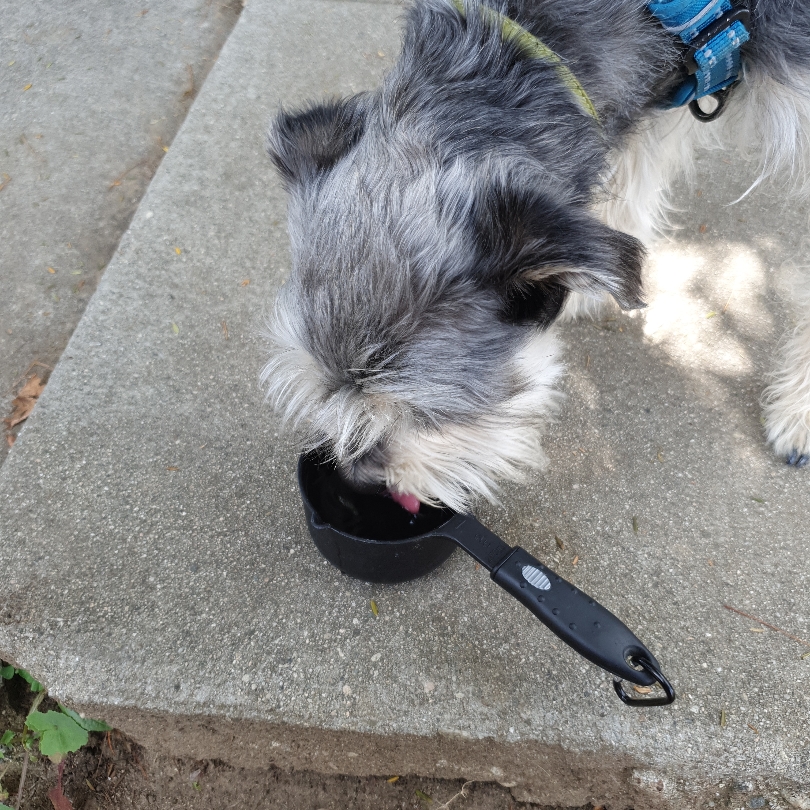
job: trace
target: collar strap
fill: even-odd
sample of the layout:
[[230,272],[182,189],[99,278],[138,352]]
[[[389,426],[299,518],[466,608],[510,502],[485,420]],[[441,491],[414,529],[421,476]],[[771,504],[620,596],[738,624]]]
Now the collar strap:
[[[741,48],[750,38],[750,15],[748,9],[733,5],[729,0],[661,0],[648,3],[648,9],[661,23],[666,31],[679,38],[687,46],[684,55],[685,80],[676,89],[668,105],[673,108],[689,104],[694,114],[703,120],[711,120],[721,111],[725,91],[739,80],[741,71]],[[695,109],[697,99],[717,94],[719,105],[715,113],[701,116]]]
[[[574,74],[567,66],[559,55],[528,31],[510,18],[481,3],[477,7],[484,19],[492,26],[500,28],[502,39],[513,43],[527,56],[544,61],[553,67],[559,80],[567,87],[585,112],[597,122],[600,121],[596,108],[585,90]],[[466,18],[466,10],[463,0],[450,0],[462,16]]]

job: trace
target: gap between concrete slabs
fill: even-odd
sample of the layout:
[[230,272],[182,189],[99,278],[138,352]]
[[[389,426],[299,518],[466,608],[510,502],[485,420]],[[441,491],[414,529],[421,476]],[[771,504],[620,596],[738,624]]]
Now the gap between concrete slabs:
[[[242,7],[240,0],[188,0],[146,8],[91,0],[82,4],[5,3],[0,11],[0,262],[3,271],[0,291],[0,417],[8,417],[11,400],[32,373],[47,381],[149,183],[214,62]],[[0,463],[4,458],[17,429],[0,438]]]

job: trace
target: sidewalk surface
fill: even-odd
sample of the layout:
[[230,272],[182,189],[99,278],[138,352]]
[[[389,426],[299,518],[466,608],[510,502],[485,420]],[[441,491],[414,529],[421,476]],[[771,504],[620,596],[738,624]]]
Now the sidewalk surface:
[[[0,656],[31,670],[59,700],[106,719],[151,748],[248,767],[275,765],[355,775],[404,773],[501,782],[518,798],[575,807],[589,801],[613,808],[810,807],[810,659],[800,659],[810,635],[807,529],[810,477],[773,457],[763,441],[758,400],[771,359],[794,315],[777,298],[803,254],[809,211],[768,191],[727,208],[745,189],[736,159],[717,155],[700,159],[699,189],[679,193],[681,229],[651,252],[648,311],[565,326],[568,399],[546,443],[551,469],[478,515],[511,544],[520,544],[619,615],[660,659],[680,696],[672,707],[633,711],[617,701],[609,677],[564,646],[459,552],[428,578],[396,586],[369,585],[340,576],[320,558],[308,538],[294,482],[295,454],[263,400],[256,380],[264,359],[260,324],[288,270],[284,195],[263,151],[264,128],[276,106],[371,87],[397,54],[399,8],[392,3],[250,0],[154,179],[38,404],[0,473]],[[780,628],[777,632],[725,605]]]
[[[6,418],[11,400],[29,371],[45,379],[63,350],[150,181],[241,10],[241,0],[176,0],[166,3],[89,0],[80,4],[33,2],[5,3],[0,10],[0,408]],[[5,457],[8,442],[0,439],[0,463]]]

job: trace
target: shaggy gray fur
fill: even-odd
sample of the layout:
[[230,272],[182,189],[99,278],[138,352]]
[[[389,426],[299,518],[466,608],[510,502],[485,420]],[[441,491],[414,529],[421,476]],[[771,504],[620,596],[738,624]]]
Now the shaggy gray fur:
[[[359,483],[390,482],[387,442],[397,424],[407,423],[414,433],[473,423],[483,414],[496,413],[526,385],[511,361],[531,333],[552,323],[571,290],[593,295],[610,292],[624,309],[642,306],[640,279],[643,249],[634,238],[605,226],[591,213],[600,196],[609,158],[678,82],[678,47],[637,0],[527,0],[494,6],[537,35],[567,62],[596,105],[601,121],[590,119],[547,62],[526,57],[468,2],[464,18],[449,0],[417,0],[408,12],[401,57],[377,91],[279,114],[268,138],[268,149],[288,188],[293,269],[277,303],[271,335],[275,353],[265,372],[272,400],[305,432],[309,445],[329,444],[348,476]],[[746,61],[781,82],[810,65],[810,3],[762,0],[753,6],[754,30]]]

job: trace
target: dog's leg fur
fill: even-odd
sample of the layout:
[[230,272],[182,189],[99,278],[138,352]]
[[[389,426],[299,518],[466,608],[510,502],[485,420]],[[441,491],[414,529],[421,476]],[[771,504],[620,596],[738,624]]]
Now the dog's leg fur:
[[766,423],[767,437],[777,454],[786,458],[789,464],[802,467],[810,463],[810,283],[806,283],[801,302],[803,310],[800,322],[784,345],[779,369],[772,375],[772,383],[766,390],[764,397],[764,412]]
[[[754,145],[761,147],[759,173],[751,188],[773,178],[781,181],[791,196],[807,199],[810,195],[810,76],[792,76],[789,84],[778,83],[767,76],[754,74],[748,77],[742,88],[740,101],[725,124],[728,131],[736,136],[739,150],[750,153]],[[777,368],[771,375],[771,383],[763,395],[763,407],[767,437],[776,452],[794,466],[805,466],[810,460],[810,273],[803,267],[804,278],[793,280],[798,293],[793,302],[786,302],[787,309],[792,304],[798,307],[799,322],[784,344]]]

